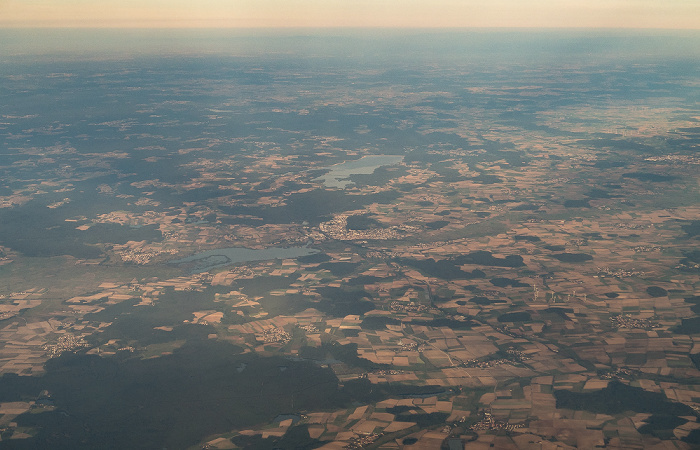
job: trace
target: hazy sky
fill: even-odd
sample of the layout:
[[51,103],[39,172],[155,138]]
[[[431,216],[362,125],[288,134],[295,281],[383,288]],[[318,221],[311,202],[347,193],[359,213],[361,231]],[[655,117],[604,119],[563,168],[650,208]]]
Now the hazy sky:
[[98,27],[394,27],[588,27],[700,29],[700,0],[0,0],[0,27],[29,26]]

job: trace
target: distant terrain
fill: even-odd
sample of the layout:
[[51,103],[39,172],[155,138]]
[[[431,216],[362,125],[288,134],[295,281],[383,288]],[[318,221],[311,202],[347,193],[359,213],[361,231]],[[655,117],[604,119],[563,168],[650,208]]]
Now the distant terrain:
[[[32,53],[15,44],[0,51],[0,449],[458,448],[468,444],[497,448],[666,448],[691,449],[700,446],[700,223],[700,35],[689,32],[478,31],[370,33],[308,30],[292,36],[163,31],[139,49],[118,49],[119,35],[105,30],[104,41],[51,54]],[[73,30],[61,38],[77,42],[85,36]],[[26,39],[52,39],[46,30]]]

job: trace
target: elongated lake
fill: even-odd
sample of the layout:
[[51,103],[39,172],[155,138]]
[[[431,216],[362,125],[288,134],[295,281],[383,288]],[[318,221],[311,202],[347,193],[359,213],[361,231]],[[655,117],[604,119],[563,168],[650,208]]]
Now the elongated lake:
[[234,247],[206,251],[184,258],[170,261],[169,264],[179,265],[189,267],[190,273],[201,273],[216,268],[236,263],[277,259],[291,259],[313,254],[318,252],[318,250],[306,247],[300,247],[280,248],[274,247],[263,249],[252,249],[241,247]]

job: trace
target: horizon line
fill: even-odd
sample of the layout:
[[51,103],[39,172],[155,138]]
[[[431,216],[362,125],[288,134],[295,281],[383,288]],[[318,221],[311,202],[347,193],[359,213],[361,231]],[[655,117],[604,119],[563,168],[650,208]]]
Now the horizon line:
[[261,30],[273,31],[282,30],[411,30],[422,31],[426,30],[435,31],[500,30],[595,30],[618,31],[636,30],[641,31],[700,31],[700,25],[696,28],[623,26],[616,27],[604,26],[407,26],[350,26],[340,25],[318,26],[198,26],[160,25],[152,26],[130,25],[33,25],[0,25],[0,31],[25,29],[30,30],[37,30],[41,29],[50,30],[124,30],[128,29],[139,30],[238,30],[246,31]]

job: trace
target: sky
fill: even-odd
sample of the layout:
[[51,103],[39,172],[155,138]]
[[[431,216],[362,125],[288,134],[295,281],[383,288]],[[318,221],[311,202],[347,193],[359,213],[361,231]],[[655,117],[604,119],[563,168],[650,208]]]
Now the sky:
[[104,27],[179,28],[206,27],[231,28],[330,27],[404,27],[408,28],[479,27],[547,27],[700,29],[700,0],[0,0],[0,27]]

